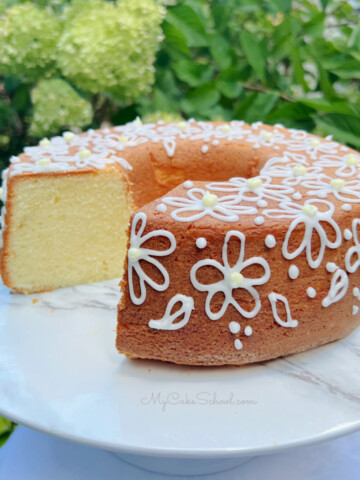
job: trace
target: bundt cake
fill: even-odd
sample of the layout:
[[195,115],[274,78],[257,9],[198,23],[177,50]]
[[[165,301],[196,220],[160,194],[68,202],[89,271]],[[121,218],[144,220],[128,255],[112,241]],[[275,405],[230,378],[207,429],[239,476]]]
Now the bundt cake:
[[75,135],[70,132],[26,149],[20,157],[13,158],[9,169],[4,176],[3,246],[1,256],[1,272],[4,283],[15,290],[28,293],[121,276],[125,259],[125,274],[122,281],[123,294],[118,311],[117,349],[128,356],[163,360],[182,364],[203,365],[244,364],[306,350],[345,336],[358,325],[360,298],[357,269],[360,264],[360,245],[358,236],[360,192],[360,154],[330,139],[321,139],[302,131],[241,122],[219,123],[190,121],[170,124],[143,124],[138,120],[124,126]]

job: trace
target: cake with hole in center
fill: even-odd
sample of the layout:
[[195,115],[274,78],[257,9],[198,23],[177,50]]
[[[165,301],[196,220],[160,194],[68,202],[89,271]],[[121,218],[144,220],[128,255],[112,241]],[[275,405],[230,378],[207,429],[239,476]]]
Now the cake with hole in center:
[[138,120],[127,125],[75,135],[69,132],[26,149],[22,155],[14,158],[4,176],[2,227],[1,275],[6,286],[25,293],[36,292],[119,277],[125,272],[122,281],[123,296],[118,309],[117,349],[131,358],[158,359],[182,364],[205,365],[240,364],[264,360],[309,349],[343,337],[358,325],[360,298],[358,269],[360,262],[359,224],[360,174],[359,154],[329,137],[324,139],[279,125],[267,126],[259,122],[249,125],[239,121],[221,123],[188,121],[168,124],[143,124]]

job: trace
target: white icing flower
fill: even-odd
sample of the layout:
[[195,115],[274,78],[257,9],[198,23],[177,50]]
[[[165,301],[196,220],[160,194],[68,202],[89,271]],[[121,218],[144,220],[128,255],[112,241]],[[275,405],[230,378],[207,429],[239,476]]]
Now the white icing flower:
[[305,132],[298,130],[291,130],[291,140],[286,140],[286,146],[287,150],[294,151],[305,151],[309,155],[311,159],[316,159],[319,153],[328,154],[333,154],[337,153],[338,143],[325,140],[314,136],[310,136]]
[[[286,234],[282,248],[282,253],[286,259],[291,260],[298,256],[305,250],[308,263],[311,268],[317,268],[321,264],[326,246],[332,249],[338,248],[341,244],[342,240],[341,230],[332,217],[335,209],[334,205],[330,202],[326,200],[314,200],[307,200],[303,206],[292,202],[280,204],[280,209],[272,209],[264,210],[263,214],[271,218],[294,218]],[[305,226],[304,234],[300,244],[294,251],[289,252],[288,248],[293,233],[301,223]],[[317,234],[320,241],[320,247],[316,258],[313,258],[312,245],[313,235]],[[326,223],[335,234],[335,240],[331,241],[328,237],[326,230],[323,228],[322,223]],[[320,209],[324,205],[328,208],[324,212]]]
[[254,133],[250,133],[246,139],[247,142],[253,143],[253,148],[259,148],[260,146],[271,147],[275,145],[279,145],[284,143],[285,137],[284,133],[280,132],[276,129],[270,130],[263,129]]
[[237,195],[231,195],[220,197],[216,195],[199,188],[192,188],[186,192],[188,198],[180,197],[166,197],[162,199],[163,203],[177,208],[170,213],[170,214],[176,221],[189,222],[197,220],[207,215],[220,220],[231,222],[239,221],[239,215],[257,214],[257,209],[250,206],[239,205],[240,199]]
[[[213,259],[200,260],[191,268],[191,281],[195,289],[204,292],[208,292],[205,304],[205,310],[208,317],[212,320],[217,320],[223,316],[229,305],[233,305],[238,312],[245,318],[252,318],[256,316],[261,307],[261,302],[257,290],[253,287],[264,284],[270,279],[270,268],[268,262],[264,259],[260,257],[255,257],[244,260],[245,248],[245,235],[237,231],[233,230],[226,233],[222,254],[223,264]],[[197,280],[197,274],[199,269],[209,266],[214,267],[220,271],[224,278],[216,283],[210,284],[203,284]],[[233,289],[245,289],[253,299],[255,304],[251,311],[245,309],[233,298]],[[240,241],[240,248],[238,258],[234,266],[230,266],[228,258],[228,243],[233,236]],[[247,278],[242,272],[251,265],[260,265],[264,270],[264,274],[259,278]],[[225,298],[221,308],[218,312],[211,311],[211,303],[214,296],[219,292],[223,293]]]
[[[348,250],[345,257],[345,267],[349,273],[354,273],[359,268],[360,264],[360,243],[358,235],[358,227],[360,224],[360,219],[354,219],[352,223],[352,227],[353,237],[355,245]],[[353,260],[355,256],[358,257],[354,260]]]
[[305,180],[318,179],[320,174],[322,174],[323,168],[319,167],[309,166],[307,161],[290,161],[290,157],[285,156],[277,158],[273,158],[268,161],[260,173],[273,178],[283,178],[282,183],[284,185],[293,187],[299,185]]
[[293,188],[289,186],[278,185],[272,183],[272,178],[267,175],[261,175],[259,176],[248,179],[241,177],[236,177],[232,178],[227,182],[214,182],[207,185],[207,188],[217,191],[226,192],[233,192],[239,195],[240,199],[249,202],[257,202],[261,206],[266,206],[266,201],[264,202],[265,199],[281,202],[288,200],[288,196],[294,192]]
[[[146,299],[146,283],[154,289],[158,291],[165,291],[169,286],[170,282],[169,275],[166,269],[157,259],[152,257],[166,256],[175,251],[176,245],[176,240],[174,236],[171,232],[164,230],[158,230],[152,231],[143,236],[143,234],[146,224],[147,218],[145,213],[141,212],[136,214],[133,220],[130,239],[130,246],[128,252],[128,277],[130,296],[133,303],[140,306]],[[143,244],[154,237],[164,237],[170,241],[170,247],[164,250],[155,250],[144,247]],[[163,283],[158,283],[147,275],[143,270],[140,261],[148,262],[154,266],[163,277]],[[140,296],[137,296],[134,289],[134,282],[133,277],[136,273],[139,281]]]
[[306,194],[310,196],[316,196],[320,198],[326,198],[330,194],[334,195],[338,199],[344,202],[360,202],[360,180],[350,180],[346,181],[342,178],[332,178],[322,175],[316,180],[306,180],[300,184],[309,190]]
[[324,155],[317,161],[312,165],[324,168],[334,168],[338,167],[334,173],[339,177],[348,177],[353,176],[357,173],[360,173],[360,156],[356,154],[348,154],[343,156],[331,155]]

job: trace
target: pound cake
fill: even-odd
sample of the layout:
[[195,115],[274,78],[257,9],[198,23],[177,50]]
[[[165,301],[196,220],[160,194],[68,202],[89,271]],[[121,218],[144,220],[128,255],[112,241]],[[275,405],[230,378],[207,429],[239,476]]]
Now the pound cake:
[[360,263],[359,225],[360,173],[360,154],[328,138],[323,139],[299,130],[233,121],[229,123],[195,122],[143,124],[137,120],[127,125],[75,135],[69,132],[26,149],[22,155],[14,158],[4,176],[2,227],[1,275],[5,284],[18,291],[28,293],[119,277],[125,269],[122,285],[123,294],[118,310],[117,349],[131,358],[147,358],[194,365],[240,364],[264,360],[309,349],[343,337],[358,325],[360,298],[358,270]]
[[[125,276],[122,281],[123,296],[118,309],[117,349],[131,358],[155,359],[189,365],[237,365],[266,360],[310,349],[344,337],[359,325],[360,286],[358,268],[360,264],[359,221],[360,207],[360,155],[329,138],[321,139],[300,131],[283,129],[280,125],[270,129],[258,123],[252,126],[233,121],[228,132],[233,142],[238,141],[240,157],[242,145],[250,144],[253,149],[251,178],[239,174],[226,181],[186,181],[160,198],[144,206],[133,214]],[[204,163],[208,152],[218,149],[213,145],[214,133],[203,143]],[[220,151],[218,161],[222,163]]]

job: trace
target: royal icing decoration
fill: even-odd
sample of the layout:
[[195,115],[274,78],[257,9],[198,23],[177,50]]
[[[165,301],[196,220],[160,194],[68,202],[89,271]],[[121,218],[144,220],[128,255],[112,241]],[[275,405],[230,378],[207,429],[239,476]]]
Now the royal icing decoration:
[[[282,295],[272,292],[268,297],[271,304],[273,316],[275,321],[280,325],[284,327],[290,328],[294,328],[298,326],[298,321],[293,319],[292,318],[288,301],[286,297]],[[277,306],[277,302],[282,302],[285,307],[286,317],[285,321],[281,319],[278,313]]]
[[[170,300],[166,308],[164,315],[161,319],[157,320],[149,320],[149,327],[154,329],[163,330],[177,330],[184,327],[188,322],[190,318],[192,310],[194,310],[194,301],[192,297],[186,296],[181,294],[177,294]],[[173,313],[171,313],[174,307],[178,303],[182,304],[179,309]],[[184,317],[179,321],[174,322],[182,316]]]
[[[256,316],[261,307],[260,297],[255,287],[266,283],[270,277],[270,268],[266,260],[261,257],[255,257],[245,260],[245,235],[239,231],[232,230],[227,233],[225,237],[222,253],[223,264],[213,259],[200,260],[192,267],[190,275],[191,281],[195,289],[207,293],[205,304],[205,311],[208,317],[212,320],[217,320],[223,316],[229,305],[232,305],[244,318],[252,318]],[[199,281],[197,277],[199,270],[209,266],[216,268],[223,275],[223,280],[210,284],[204,284]],[[250,310],[245,309],[233,298],[233,291],[236,289],[244,289],[250,294],[254,302],[254,307]],[[228,245],[231,238],[237,239],[240,243],[240,246],[237,260],[234,266],[230,266],[228,258]],[[258,278],[248,278],[241,272],[247,267],[253,265],[258,265],[262,267],[264,271],[262,276]],[[215,312],[211,309],[211,303],[215,295],[220,292],[224,294],[224,301],[219,311]]]
[[[128,277],[130,296],[133,303],[140,306],[146,299],[146,284],[158,291],[164,291],[169,287],[170,281],[168,272],[165,268],[156,258],[166,256],[175,251],[176,245],[176,241],[174,236],[171,232],[164,230],[156,230],[143,235],[146,226],[147,218],[145,213],[140,212],[135,215],[131,228],[130,245],[128,252]],[[149,240],[155,237],[164,237],[169,241],[170,245],[166,250],[155,250],[147,248],[143,245]],[[140,262],[140,261],[147,262],[153,265],[159,271],[163,278],[163,283],[158,283],[145,273]],[[134,277],[136,276],[139,283],[140,296],[136,295],[134,287]]]

